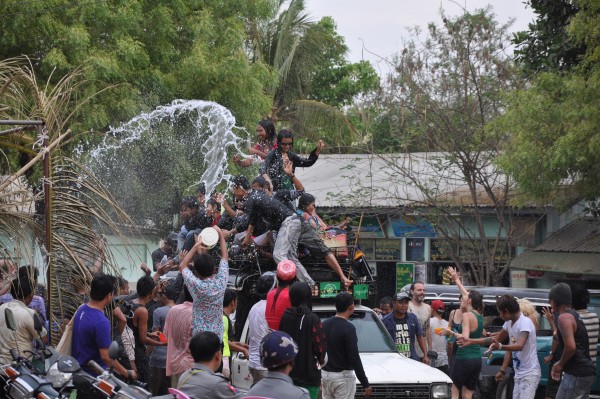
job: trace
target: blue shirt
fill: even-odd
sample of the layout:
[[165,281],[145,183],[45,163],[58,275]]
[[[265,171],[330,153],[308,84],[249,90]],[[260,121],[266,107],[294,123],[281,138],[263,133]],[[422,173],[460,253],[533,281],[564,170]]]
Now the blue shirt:
[[381,319],[388,332],[392,338],[399,352],[415,360],[419,361],[420,359],[416,351],[415,344],[418,336],[422,336],[422,331],[420,322],[415,314],[407,312],[405,318],[401,319],[396,319],[393,311]]
[[72,356],[76,358],[84,371],[96,376],[98,374],[88,367],[87,364],[91,359],[97,362],[101,367],[106,368],[107,366],[101,359],[99,349],[107,349],[111,343],[111,327],[108,319],[103,312],[84,304],[77,311],[74,318],[72,341]]

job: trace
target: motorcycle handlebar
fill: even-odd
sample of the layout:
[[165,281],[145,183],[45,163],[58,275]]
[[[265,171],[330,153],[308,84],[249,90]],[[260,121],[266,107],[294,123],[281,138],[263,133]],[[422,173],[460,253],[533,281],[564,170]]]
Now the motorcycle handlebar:
[[87,364],[90,368],[94,370],[94,372],[95,372],[100,375],[104,373],[104,369],[97,363],[93,360],[89,360]]

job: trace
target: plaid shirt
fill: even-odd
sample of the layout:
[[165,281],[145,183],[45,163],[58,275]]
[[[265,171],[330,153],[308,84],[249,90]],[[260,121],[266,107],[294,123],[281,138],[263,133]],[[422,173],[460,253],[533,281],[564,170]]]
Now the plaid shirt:
[[192,320],[193,334],[203,331],[211,331],[217,334],[222,341],[224,325],[222,321],[223,307],[223,300],[228,278],[228,260],[221,260],[217,273],[211,277],[202,280],[198,278],[187,268],[182,272],[185,283],[193,298],[193,311]]

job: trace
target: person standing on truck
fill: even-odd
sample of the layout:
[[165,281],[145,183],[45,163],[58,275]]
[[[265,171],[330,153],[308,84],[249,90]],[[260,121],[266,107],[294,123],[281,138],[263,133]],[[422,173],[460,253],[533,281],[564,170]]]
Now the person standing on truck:
[[[519,303],[512,295],[504,295],[497,299],[497,308],[500,316],[505,322],[502,329],[495,338],[485,338],[484,341],[492,340],[486,353],[495,350],[511,351],[513,369],[515,373],[514,380],[513,399],[534,399],[541,375],[541,370],[537,356],[536,328],[530,318],[521,313]],[[506,366],[504,362],[496,377],[497,382],[505,377]],[[509,342],[506,346],[502,344],[508,336]]]
[[408,312],[410,298],[408,292],[402,291],[395,295],[394,310],[382,319],[383,323],[394,342],[398,352],[414,360],[420,361],[415,348],[415,343],[418,343],[425,355],[425,359],[429,360],[427,356],[426,344],[421,330],[421,326],[416,315]]
[[565,283],[558,283],[549,290],[549,301],[555,316],[559,349],[562,354],[560,358],[553,366],[551,372],[551,377],[556,380],[562,378],[556,397],[558,399],[571,399],[587,397],[591,386],[595,379],[595,367],[589,355],[589,338],[582,319],[572,307],[572,297],[570,287]]
[[442,334],[448,327],[449,323],[442,317],[445,310],[445,304],[440,300],[434,300],[431,305],[432,311],[432,317],[429,322],[430,330],[428,336],[429,341],[428,345],[431,350],[437,353],[437,357],[434,367],[449,375],[448,354],[448,347],[446,337]]
[[[429,330],[429,324],[431,316],[431,307],[424,302],[425,294],[425,284],[421,282],[414,282],[410,288],[410,292],[412,299],[409,303],[409,311],[416,315],[421,325],[421,330],[426,343],[430,343]],[[416,347],[417,354],[419,357],[420,361],[429,364],[429,362],[425,362],[423,358],[426,358],[427,348],[423,349]]]

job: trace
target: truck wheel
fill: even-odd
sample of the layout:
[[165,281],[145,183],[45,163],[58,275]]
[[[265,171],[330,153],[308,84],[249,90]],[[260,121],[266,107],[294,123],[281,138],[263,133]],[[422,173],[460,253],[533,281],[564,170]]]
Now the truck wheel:
[[510,375],[506,375],[504,379],[498,384],[496,392],[496,399],[512,399],[512,394],[514,386],[514,381],[513,376],[511,373]]

